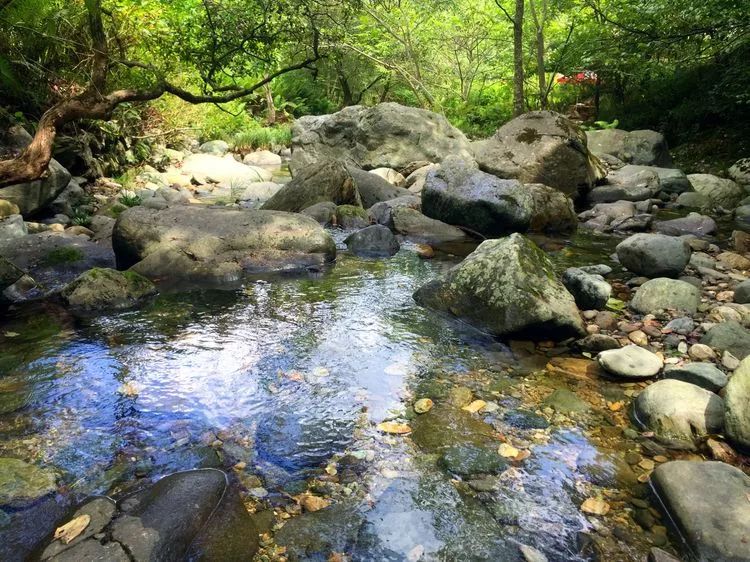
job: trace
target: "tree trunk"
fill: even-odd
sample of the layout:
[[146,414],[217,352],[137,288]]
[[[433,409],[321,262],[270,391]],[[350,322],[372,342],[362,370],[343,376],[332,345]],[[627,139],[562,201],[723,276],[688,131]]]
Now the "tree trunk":
[[266,120],[268,125],[275,125],[277,118],[276,110],[274,102],[271,87],[269,82],[264,87],[264,91],[266,104],[267,108],[267,113]]
[[515,12],[513,20],[514,36],[514,101],[513,105],[514,111],[514,116],[518,116],[524,113],[525,109],[524,102],[524,73],[523,40],[523,24],[525,0],[515,0]]
[[542,0],[541,13],[540,19],[536,4],[536,0],[529,0],[529,6],[531,10],[535,28],[535,38],[536,56],[537,74],[539,93],[539,103],[540,109],[546,110],[548,105],[547,101],[548,91],[545,68],[545,43],[544,30],[546,22],[547,6],[547,0]]

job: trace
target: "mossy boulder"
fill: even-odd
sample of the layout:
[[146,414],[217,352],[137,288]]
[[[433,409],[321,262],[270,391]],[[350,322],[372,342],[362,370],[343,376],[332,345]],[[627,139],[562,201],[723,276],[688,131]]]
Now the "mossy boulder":
[[62,292],[62,296],[69,306],[77,309],[88,310],[117,309],[125,309],[134,307],[148,297],[156,293],[156,289],[153,283],[138,273],[131,271],[122,272],[106,268],[97,268],[85,272],[64,288]]
[[345,229],[360,229],[369,225],[369,217],[367,211],[361,207],[353,205],[339,205],[336,209],[336,219],[338,226],[339,226]]
[[53,470],[46,468],[41,468],[23,461],[19,459],[0,457],[0,506],[20,504],[36,500],[56,490],[56,476]]
[[544,252],[529,239],[518,233],[505,238],[485,241],[461,263],[450,270],[444,276],[425,285],[415,292],[414,297],[419,304],[457,316],[496,336],[511,336],[523,339],[546,339],[561,340],[573,336],[582,336],[585,331],[573,297],[558,280],[552,264]]

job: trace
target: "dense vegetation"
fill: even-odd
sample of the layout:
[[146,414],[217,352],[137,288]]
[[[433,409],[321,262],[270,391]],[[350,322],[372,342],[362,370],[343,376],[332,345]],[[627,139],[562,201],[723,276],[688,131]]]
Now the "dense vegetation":
[[[742,131],[750,119],[750,12],[741,0],[366,0],[348,2],[336,0],[2,0],[0,4],[0,96],[4,105],[33,129],[45,110],[72,99],[80,99],[87,110],[76,107],[69,118],[59,119],[55,126],[70,132],[84,125],[97,147],[126,137],[131,159],[138,159],[139,139],[184,133],[203,138],[226,138],[244,146],[261,146],[289,139],[288,120],[305,114],[331,112],[347,105],[394,101],[444,112],[454,124],[473,136],[487,135],[515,113],[545,107],[572,114],[585,122],[616,123],[626,128],[649,127],[663,130],[677,144],[720,130]],[[106,119],[117,117],[106,126],[86,124],[85,118]]]

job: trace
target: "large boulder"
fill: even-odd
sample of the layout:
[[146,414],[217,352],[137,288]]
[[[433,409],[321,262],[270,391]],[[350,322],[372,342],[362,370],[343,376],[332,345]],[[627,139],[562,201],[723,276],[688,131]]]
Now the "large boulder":
[[362,200],[355,181],[346,165],[337,161],[329,160],[308,166],[294,177],[290,182],[286,184],[272,197],[262,205],[261,209],[294,212],[299,212],[316,204],[326,202],[332,202],[338,205],[349,205],[362,206]]
[[120,269],[130,268],[152,280],[200,282],[237,281],[242,275],[319,266],[335,258],[335,242],[315,220],[302,215],[282,212],[186,206],[170,208],[158,211],[136,206],[121,214],[114,228],[112,242]]
[[557,189],[570,196],[590,190],[596,182],[604,177],[605,173],[601,162],[588,151],[585,134],[579,127],[562,115],[551,111],[533,111],[520,116],[505,124],[489,139],[473,143],[475,157],[481,170],[505,179],[517,179],[524,183],[540,183]]
[[699,193],[707,198],[710,204],[722,207],[726,209],[734,209],[746,195],[742,187],[730,179],[722,178],[709,174],[691,174],[687,176],[695,192]]
[[671,194],[680,194],[684,192],[691,192],[693,189],[685,173],[679,169],[653,166],[630,165],[628,166],[633,172],[644,171],[654,173],[658,176],[660,187],[660,191]]
[[631,236],[616,246],[617,256],[621,264],[629,270],[634,273],[648,277],[675,277],[681,274],[689,262],[691,249],[687,241],[679,238],[658,234],[639,233]]
[[412,195],[399,197],[378,203],[368,209],[368,215],[371,221],[376,224],[381,224],[394,229],[393,214],[393,209],[400,207],[406,207],[421,212],[421,200],[418,196]]
[[530,193],[533,200],[529,230],[533,232],[564,233],[574,232],[578,226],[578,221],[572,200],[561,191],[542,184],[524,184],[525,189]]
[[268,182],[272,180],[272,173],[264,168],[247,165],[237,161],[229,155],[223,157],[212,154],[198,153],[188,156],[184,161],[181,169],[184,174],[192,177],[197,183],[215,183],[234,188],[243,188],[254,182]]
[[573,297],[558,280],[553,267],[546,254],[529,239],[518,233],[505,238],[485,241],[461,263],[450,270],[442,277],[428,283],[415,292],[414,298],[421,305],[447,312],[464,319],[497,336],[507,336],[561,340],[571,336],[584,335],[583,325]]
[[377,175],[349,165],[347,168],[361,197],[361,203],[366,209],[378,203],[401,197],[413,195],[406,189],[393,185],[383,178]]
[[738,184],[742,186],[746,189],[750,188],[750,158],[745,158],[738,161],[730,167],[728,173],[730,178]]
[[721,433],[724,426],[724,405],[722,399],[714,393],[693,384],[674,379],[663,379],[652,384],[639,393],[633,405],[633,417],[637,424],[646,430],[653,431],[656,439],[674,448],[693,449],[696,444],[696,440],[711,434]]
[[651,476],[651,484],[663,507],[690,549],[689,558],[705,562],[746,562],[750,560],[748,541],[750,534],[750,502],[747,497],[750,492],[750,478],[739,469],[725,463],[713,461],[671,461],[657,467]]
[[701,339],[701,343],[708,345],[721,351],[728,351],[737,358],[743,359],[750,354],[750,331],[745,328],[738,322],[732,320],[719,323],[709,329]]
[[656,222],[654,225],[654,230],[660,233],[672,236],[680,236],[689,234],[701,237],[715,233],[717,229],[717,224],[711,217],[692,212],[687,216],[669,220]]
[[155,294],[156,290],[152,282],[144,277],[133,271],[120,272],[112,269],[100,268],[95,268],[84,273],[69,284],[62,290],[61,295],[67,304],[76,309],[87,311],[107,309],[125,309],[133,307],[149,296]]
[[642,314],[648,314],[655,313],[660,310],[678,310],[691,314],[695,314],[700,303],[700,291],[696,286],[684,281],[667,278],[655,278],[643,283],[637,290],[630,304],[632,309]]
[[643,201],[654,197],[661,188],[660,180],[658,174],[648,167],[627,165],[609,173],[605,184],[595,187],[588,195],[589,200],[596,203],[610,203],[618,201]]
[[586,134],[588,140],[589,148],[594,154],[611,154],[625,163],[648,166],[671,167],[672,161],[665,138],[662,134],[652,130],[637,130],[628,132],[620,129],[588,130]]
[[733,442],[747,450],[750,450],[750,359],[745,358],[734,372],[725,388],[725,418],[726,434]]
[[422,109],[403,106],[396,103],[382,103],[372,107],[352,106],[330,115],[304,117],[295,121],[293,128],[291,171],[296,174],[311,164],[330,159],[347,161],[363,169],[374,169],[384,167],[400,170],[414,161],[441,162],[449,153],[469,157],[471,148],[465,136],[450,124],[444,116]]
[[364,257],[388,257],[394,255],[400,249],[400,245],[396,238],[388,227],[377,224],[365,228],[354,233],[348,236],[345,241],[349,250],[356,255]]
[[419,211],[408,206],[398,206],[391,209],[392,228],[395,232],[404,236],[415,242],[422,243],[449,251],[456,247],[462,247],[470,243],[471,239],[459,228],[425,216]]

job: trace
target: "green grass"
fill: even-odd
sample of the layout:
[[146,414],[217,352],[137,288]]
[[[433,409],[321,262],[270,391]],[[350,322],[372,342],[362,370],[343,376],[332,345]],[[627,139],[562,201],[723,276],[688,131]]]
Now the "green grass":
[[59,247],[52,250],[46,254],[42,261],[44,265],[51,266],[60,265],[78,262],[84,258],[84,254],[80,249],[68,246],[66,247]]
[[286,125],[275,127],[262,127],[246,129],[238,132],[233,135],[230,141],[230,145],[235,152],[247,152],[258,149],[269,149],[275,146],[289,146],[291,143],[291,127]]
[[142,201],[140,197],[136,195],[130,195],[124,194],[119,197],[119,202],[126,207],[134,207],[142,204]]

